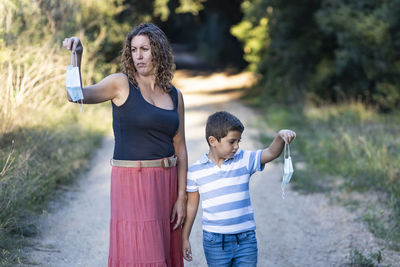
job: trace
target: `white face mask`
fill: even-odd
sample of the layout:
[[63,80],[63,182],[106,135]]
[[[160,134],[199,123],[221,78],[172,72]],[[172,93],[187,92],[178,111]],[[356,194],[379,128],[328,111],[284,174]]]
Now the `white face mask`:
[[[81,87],[80,80],[79,68],[77,66],[77,58],[76,53],[71,53],[71,57],[70,64],[67,68],[65,82],[67,90],[68,93],[71,99],[75,102],[80,100],[83,105],[83,99],[84,99]],[[75,65],[73,62],[75,58]]]
[[285,186],[289,183],[294,172],[294,171],[290,154],[290,146],[287,144],[285,144],[284,151],[284,167],[282,181],[281,187],[282,189],[282,197],[284,200],[285,196]]

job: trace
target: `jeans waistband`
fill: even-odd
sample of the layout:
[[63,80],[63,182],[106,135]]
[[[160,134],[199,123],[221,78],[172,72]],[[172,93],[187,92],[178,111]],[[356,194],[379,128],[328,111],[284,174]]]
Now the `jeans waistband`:
[[[218,235],[222,237],[222,250],[224,250],[225,244],[225,240],[226,236],[234,236],[236,240],[236,242],[239,246],[240,242],[239,243],[240,239],[240,236],[244,234],[248,233],[252,232],[251,233],[255,232],[254,230],[250,230],[248,231],[232,234],[226,234],[218,233],[214,233],[212,234]],[[204,230],[202,230],[205,232],[208,232]]]

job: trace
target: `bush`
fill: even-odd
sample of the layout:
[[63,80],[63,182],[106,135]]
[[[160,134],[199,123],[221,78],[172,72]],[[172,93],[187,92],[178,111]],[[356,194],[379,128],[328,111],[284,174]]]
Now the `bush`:
[[[257,1],[243,1],[242,9],[245,15],[242,22],[232,28],[232,32],[244,45],[245,59],[250,63],[250,67],[264,76],[260,83],[268,96],[282,102],[297,102],[300,95],[304,99],[323,99],[329,101],[338,102],[346,99],[361,100],[366,103],[376,105],[383,111],[395,110],[400,107],[400,26],[397,16],[400,11],[400,0],[377,1],[369,0],[345,1],[313,1],[295,1],[259,0]],[[253,35],[256,29],[263,26],[264,33]],[[267,25],[262,25],[265,20]]]

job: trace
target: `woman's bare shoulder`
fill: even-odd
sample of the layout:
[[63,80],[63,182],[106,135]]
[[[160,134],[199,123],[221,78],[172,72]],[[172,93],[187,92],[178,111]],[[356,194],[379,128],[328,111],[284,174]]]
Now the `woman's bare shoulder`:
[[117,95],[113,100],[114,104],[118,106],[122,105],[126,100],[129,94],[129,83],[128,78],[125,74],[121,73],[117,73],[107,76],[111,79],[113,86],[113,87],[117,89]]
[[119,95],[122,91],[122,95],[124,91],[129,91],[129,84],[128,79],[126,75],[122,73],[113,73],[115,74],[111,74],[104,78],[102,82],[100,83],[104,83],[107,86],[109,86],[118,92]]
[[121,73],[113,73],[115,74],[111,74],[105,78],[110,80],[109,81],[116,85],[120,85],[118,87],[121,85],[125,85],[125,86],[129,85],[127,76],[125,74]]

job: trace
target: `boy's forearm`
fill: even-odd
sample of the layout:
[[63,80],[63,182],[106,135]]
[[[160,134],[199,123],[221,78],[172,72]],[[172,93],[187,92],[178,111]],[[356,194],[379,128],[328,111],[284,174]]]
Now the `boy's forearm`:
[[279,157],[283,150],[285,142],[284,141],[279,135],[277,135],[272,142],[268,148],[264,149],[261,155],[261,164],[264,164],[273,160]]
[[283,139],[278,135],[274,138],[274,140],[273,141],[269,147],[270,152],[274,157],[274,159],[279,157],[283,150],[285,143]]
[[294,131],[286,129],[281,129],[283,130],[280,130],[270,146],[262,151],[261,160],[261,164],[264,164],[273,160],[280,156],[284,148],[285,143],[289,144],[296,138],[296,134]]
[[182,239],[184,240],[188,240],[190,235],[193,224],[195,218],[195,214],[194,216],[189,216],[189,210],[187,210],[187,215],[184,223],[182,229]]
[[187,209],[186,217],[182,230],[182,239],[187,240],[185,239],[189,239],[190,233],[197,213],[199,201],[199,193],[197,192],[189,192],[188,194]]

